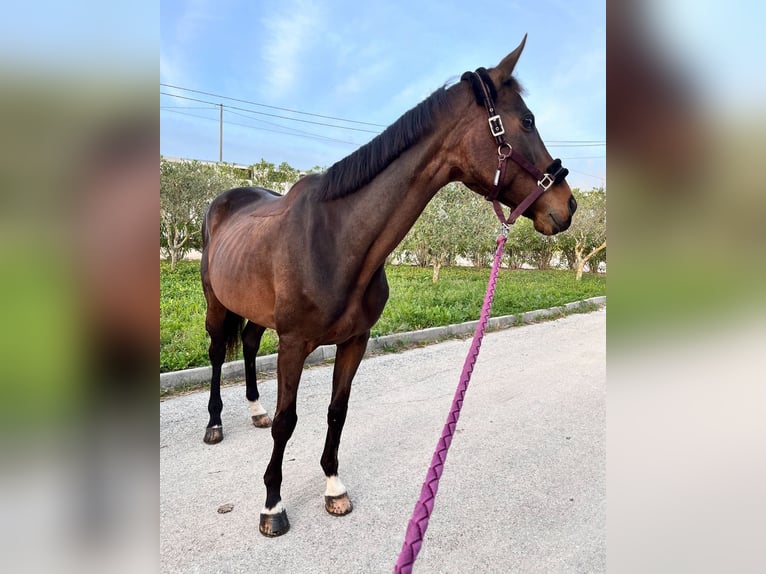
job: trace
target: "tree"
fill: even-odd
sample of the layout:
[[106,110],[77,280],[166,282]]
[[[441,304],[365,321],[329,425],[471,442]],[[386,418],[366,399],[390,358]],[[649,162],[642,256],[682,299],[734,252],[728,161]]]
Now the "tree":
[[591,271],[597,270],[599,261],[605,261],[606,239],[606,194],[603,187],[586,192],[581,192],[577,198],[578,207],[570,228],[562,234],[559,241],[561,248],[576,271],[576,279],[580,280],[587,262]]
[[486,202],[461,184],[451,183],[440,190],[427,206],[410,231],[397,248],[395,252],[397,259],[433,268],[432,282],[438,282],[441,268],[455,261],[459,256],[468,258],[476,265],[482,265],[491,259],[498,227],[491,210]]
[[171,262],[171,269],[175,269],[177,261],[183,258],[190,249],[200,246],[202,218],[207,205],[216,195],[230,188],[242,185],[242,181],[232,174],[213,165],[203,164],[197,161],[187,162],[171,162],[161,158],[160,165],[160,240],[161,252]]
[[457,235],[458,242],[457,250],[460,255],[471,261],[474,267],[480,268],[491,265],[497,245],[496,240],[500,232],[500,224],[489,202],[481,196],[471,191],[461,184],[459,186],[463,192],[462,203],[463,203],[458,222],[462,230]]
[[519,267],[521,263],[526,263],[539,269],[550,269],[554,255],[559,251],[555,237],[545,236],[536,231],[531,220],[520,216],[510,230],[508,242],[509,247],[515,254],[515,258]]
[[432,279],[435,284],[438,280],[441,267],[446,264],[455,252],[454,241],[451,231],[453,217],[457,210],[457,206],[460,191],[456,185],[450,184],[441,189],[427,206],[401,243],[398,249],[404,259],[414,260],[418,264],[422,266],[430,265],[433,269]]
[[253,174],[253,185],[276,191],[282,194],[286,193],[300,178],[300,172],[283,161],[278,167],[262,158],[260,162],[251,166]]

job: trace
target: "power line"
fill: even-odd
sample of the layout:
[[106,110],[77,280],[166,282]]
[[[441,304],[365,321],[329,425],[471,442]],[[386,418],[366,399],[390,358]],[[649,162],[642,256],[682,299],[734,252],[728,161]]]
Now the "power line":
[[607,180],[603,177],[594,175],[582,172],[578,170],[572,169],[570,169],[570,171],[583,175],[596,179],[598,179],[604,182]]
[[[160,86],[219,98],[286,112],[350,123],[383,128],[389,127],[387,125],[307,112],[226,96],[210,92],[183,87],[160,82]],[[160,92],[164,95],[204,103],[215,106],[223,105],[228,108],[266,116],[318,125],[378,134],[380,131],[369,130],[306,120],[273,114],[231,106],[166,92]],[[593,147],[606,145],[605,140],[547,140],[545,144],[554,147]]]
[[236,106],[226,105],[181,95],[164,92],[160,92],[161,95],[165,95],[171,97],[213,105],[217,107],[222,106],[225,108],[242,111],[255,114],[282,119],[323,126],[368,133],[379,134],[379,131],[327,123],[325,122],[319,122],[297,118],[293,118],[285,116],[238,107]]
[[388,126],[379,124],[368,122],[312,113],[276,106],[246,100],[222,95],[209,92],[161,83],[159,85],[169,88],[178,89],[184,91],[206,95],[248,104],[287,112],[333,120],[372,126],[384,128]]
[[592,147],[605,146],[607,142],[597,143],[554,143],[551,141],[546,141],[545,143],[547,147]]
[[[289,131],[267,130],[278,133],[282,133],[286,135],[291,135],[306,136],[317,139],[353,145],[362,145],[358,143],[346,141],[316,133],[298,129],[256,118],[253,118],[244,114],[229,110],[229,113],[248,119],[278,128]],[[257,126],[253,126],[248,124],[236,123],[232,124],[247,127],[251,127],[254,129],[267,129]],[[225,121],[224,123],[233,123]]]
[[[231,110],[229,106],[224,106],[230,113],[247,119],[251,119],[280,129],[272,129],[224,120],[225,124],[255,129],[288,135],[303,136],[322,141],[329,141],[357,146],[363,145],[362,143],[343,140],[326,136],[312,132],[301,130],[255,118]],[[178,110],[185,109],[218,109],[218,105],[214,104],[210,106],[161,106],[160,109],[169,111],[183,115],[211,121],[220,121],[217,119],[183,112]],[[605,159],[605,156],[579,156],[575,157],[562,157],[561,160],[596,159]],[[551,147],[577,147],[576,145],[568,146],[561,145],[557,146],[552,144]]]
[[213,106],[209,105],[204,106],[160,106],[160,109],[218,109],[218,105]]
[[547,140],[547,143],[556,143],[579,144],[597,144],[601,145],[606,143],[605,140]]
[[606,159],[606,156],[573,156],[569,157],[563,157],[560,159],[565,160],[570,160],[591,159]]
[[[335,142],[355,146],[363,145],[358,143],[338,139],[270,122],[239,113],[233,110],[258,115],[328,127],[377,134],[381,132],[376,131],[285,116],[239,107],[161,91],[161,95],[204,104],[206,106],[160,106],[161,110],[210,121],[217,121],[222,128],[223,123],[259,130],[325,141]],[[321,118],[373,126],[386,127],[382,125],[316,114],[261,104],[200,91],[183,88],[166,84],[161,84],[162,86],[194,92],[270,108]],[[596,140],[550,140],[546,143],[551,147],[590,147],[605,146],[607,142]],[[275,127],[276,129],[223,120],[223,112],[224,108],[232,114]],[[218,120],[208,117],[180,111],[180,109],[219,109],[220,113]],[[586,156],[563,159],[605,159],[601,156]],[[570,170],[586,176],[605,181],[605,178],[574,170]]]
[[[281,126],[277,124],[269,124],[282,129],[276,129],[251,125],[243,123],[224,120],[223,124],[242,127],[264,131],[314,139],[321,141],[328,141],[357,146],[362,145],[358,143],[342,140],[291,128],[285,126]],[[218,123],[220,120],[217,118],[208,117],[196,114],[187,113],[176,109],[163,108],[170,112],[186,116]],[[293,133],[282,131],[286,129],[301,132],[299,133]],[[235,114],[243,117],[247,117],[240,114]],[[254,120],[258,122],[263,120]],[[263,122],[268,124],[270,122]]]
[[[245,118],[275,126],[281,129],[274,129],[225,120],[224,124],[248,128],[252,129],[315,139],[322,141],[329,141],[356,146],[361,144],[333,138],[280,125],[253,118],[234,112],[230,112]],[[165,109],[170,112],[200,119],[218,122],[218,119],[180,111],[174,107],[170,106],[160,108]],[[570,171],[605,182],[607,180],[603,177],[594,175],[570,168]],[[587,156],[585,157],[579,157],[561,158],[565,160],[582,159],[605,159],[605,156]],[[282,130],[287,129],[297,133],[289,133]],[[194,109],[202,109],[200,108],[191,108]]]

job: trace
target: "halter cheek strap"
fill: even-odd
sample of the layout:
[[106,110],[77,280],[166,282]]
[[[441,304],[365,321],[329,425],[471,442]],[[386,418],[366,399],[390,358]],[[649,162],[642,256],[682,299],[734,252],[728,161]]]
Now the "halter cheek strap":
[[[490,132],[498,146],[498,165],[490,192],[486,195],[486,199],[493,202],[493,207],[502,224],[507,226],[513,224],[518,217],[527,210],[539,196],[553,185],[562,182],[568,174],[568,170],[562,166],[560,159],[554,160],[544,173],[511,146],[505,139],[505,131],[502,119],[495,109],[494,101],[497,94],[496,89],[486,69],[480,68],[473,72],[465,72],[460,80],[468,80],[472,85],[477,101],[484,106],[487,112]],[[502,207],[497,201],[504,177],[507,159],[514,161],[537,180],[537,188],[524,199],[506,218],[503,213]]]

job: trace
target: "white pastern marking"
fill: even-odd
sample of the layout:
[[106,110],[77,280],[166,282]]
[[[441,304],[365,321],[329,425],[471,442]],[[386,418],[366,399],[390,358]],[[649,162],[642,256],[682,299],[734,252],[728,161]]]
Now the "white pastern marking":
[[267,414],[267,411],[263,408],[258,400],[254,401],[248,401],[250,405],[251,415],[256,416]]
[[330,496],[334,497],[339,496],[346,493],[348,491],[337,475],[326,477],[327,483],[326,491],[324,496]]
[[273,515],[278,514],[284,511],[285,509],[284,505],[283,505],[282,501],[279,501],[275,506],[274,508],[270,509],[264,508],[261,513],[264,514],[269,515]]

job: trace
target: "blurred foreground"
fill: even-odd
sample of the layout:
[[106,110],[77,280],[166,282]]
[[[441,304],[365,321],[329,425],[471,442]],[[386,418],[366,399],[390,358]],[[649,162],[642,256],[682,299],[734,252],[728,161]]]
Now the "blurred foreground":
[[2,459],[0,474],[0,550],[3,572],[149,572],[157,570],[157,380],[156,376],[158,273],[156,264],[158,192],[158,112],[156,96],[157,9],[140,3],[101,5],[84,2],[57,6],[36,4],[8,6],[0,26],[0,270],[0,332]]
[[766,146],[766,113],[763,80],[748,73],[757,50],[744,39],[756,37],[756,3],[716,3],[701,9],[680,2],[628,3],[609,6],[608,16],[609,266],[608,360],[608,566],[613,572],[763,572],[766,567],[761,549],[766,531],[766,455],[762,446],[766,427],[766,380],[762,366],[766,337],[765,277],[766,273],[766,210],[761,155]]

